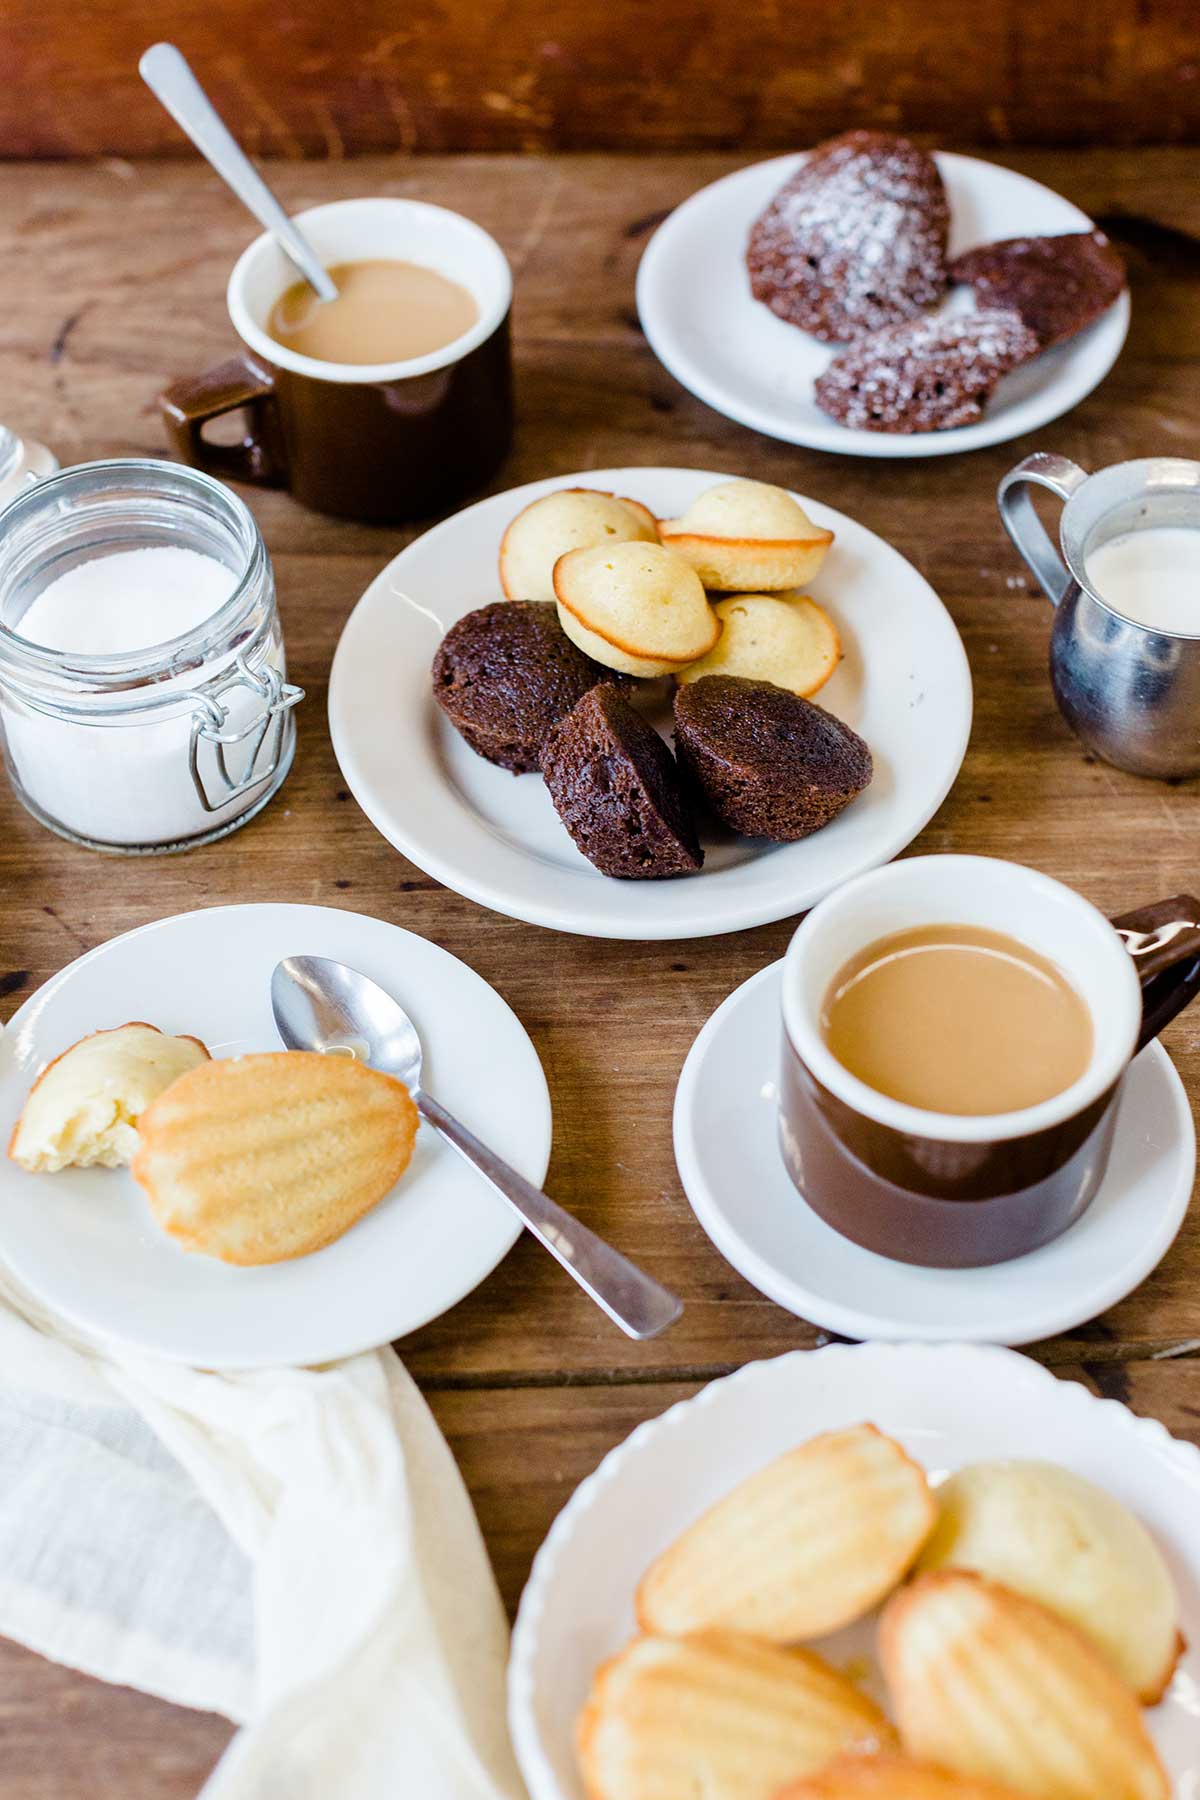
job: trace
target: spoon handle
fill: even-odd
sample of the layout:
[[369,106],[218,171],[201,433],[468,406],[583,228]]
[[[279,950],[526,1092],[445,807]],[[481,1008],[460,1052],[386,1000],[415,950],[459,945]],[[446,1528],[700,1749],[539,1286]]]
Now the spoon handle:
[[682,1302],[513,1170],[428,1094],[419,1089],[413,1095],[420,1113],[460,1155],[473,1165],[518,1214],[530,1231],[613,1321],[633,1339],[653,1338],[675,1322],[683,1311]]
[[218,174],[277,241],[323,302],[337,298],[337,289],[311,249],[216,112],[180,50],[168,43],[158,43],[147,50],[139,61],[139,72],[156,97]]

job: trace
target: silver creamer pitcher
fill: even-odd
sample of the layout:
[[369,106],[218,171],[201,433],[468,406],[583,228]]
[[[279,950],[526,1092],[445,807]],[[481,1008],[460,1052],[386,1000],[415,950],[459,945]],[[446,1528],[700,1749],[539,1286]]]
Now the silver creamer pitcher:
[[[1091,475],[1063,456],[1037,452],[1009,472],[998,486],[998,507],[1009,536],[1055,608],[1050,651],[1051,681],[1061,712],[1083,742],[1111,764],[1140,775],[1164,778],[1200,774],[1200,462],[1164,457],[1124,462]],[[1193,634],[1160,630],[1128,619],[1108,605],[1088,582],[1087,559],[1099,546],[1120,535],[1158,526],[1197,527],[1197,631]],[[1063,501],[1059,554],[1033,509],[1029,484],[1045,487]]]

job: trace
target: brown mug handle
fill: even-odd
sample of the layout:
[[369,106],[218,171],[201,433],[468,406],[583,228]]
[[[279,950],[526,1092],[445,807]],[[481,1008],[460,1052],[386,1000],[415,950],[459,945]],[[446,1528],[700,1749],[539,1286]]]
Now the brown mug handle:
[[1188,895],[1180,895],[1134,909],[1111,920],[1135,963],[1142,991],[1143,1020],[1136,1049],[1141,1050],[1200,993],[1200,902]]
[[[185,463],[227,479],[266,486],[281,486],[286,482],[286,468],[278,420],[272,373],[243,352],[199,376],[179,378],[159,395],[159,404],[174,448]],[[202,435],[205,423],[242,407],[248,414],[248,431],[240,443],[229,445],[212,444]]]

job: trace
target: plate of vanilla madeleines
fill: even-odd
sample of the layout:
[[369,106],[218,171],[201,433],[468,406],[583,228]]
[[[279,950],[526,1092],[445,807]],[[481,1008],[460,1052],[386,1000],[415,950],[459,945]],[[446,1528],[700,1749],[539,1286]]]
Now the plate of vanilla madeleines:
[[653,939],[704,936],[776,920],[809,906],[842,881],[899,853],[935,812],[958,773],[970,728],[971,682],[958,632],[929,584],[898,552],[844,514],[775,485],[696,470],[638,468],[584,472],[530,484],[472,505],[410,544],[373,582],[346,625],[332,668],[329,708],[334,749],[349,789],[384,837],[428,874],[498,913],[597,938]]
[[531,1800],[1056,1800],[1167,1800],[1196,1792],[1200,1766],[1200,1543],[1200,1449],[1010,1351],[984,1347],[863,1344],[796,1353],[746,1367],[640,1427],[576,1491],[537,1556],[515,1627],[509,1685],[511,1730]]

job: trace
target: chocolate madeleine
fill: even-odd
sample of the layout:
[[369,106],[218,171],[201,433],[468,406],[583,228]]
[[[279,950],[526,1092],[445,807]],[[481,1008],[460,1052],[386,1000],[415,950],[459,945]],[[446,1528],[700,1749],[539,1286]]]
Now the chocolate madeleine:
[[870,782],[873,764],[868,746],[853,730],[819,706],[772,684],[725,676],[711,676],[677,689],[674,699],[675,739],[680,764],[695,782],[712,811],[738,834],[787,842],[803,839],[831,822]]

